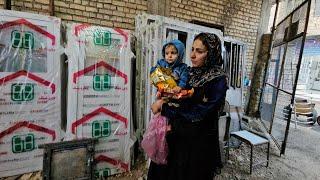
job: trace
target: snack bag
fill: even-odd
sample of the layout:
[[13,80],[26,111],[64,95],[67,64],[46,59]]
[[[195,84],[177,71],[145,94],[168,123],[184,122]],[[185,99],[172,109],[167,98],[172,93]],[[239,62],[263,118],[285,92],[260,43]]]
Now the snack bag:
[[194,93],[193,89],[189,90],[182,90],[180,93],[176,94],[173,93],[172,89],[177,86],[177,84],[172,75],[172,71],[168,68],[158,67],[151,73],[151,78],[150,78],[153,85],[157,88],[159,92],[163,94],[163,96],[168,97],[172,97],[176,99],[178,99],[185,96],[190,96]]

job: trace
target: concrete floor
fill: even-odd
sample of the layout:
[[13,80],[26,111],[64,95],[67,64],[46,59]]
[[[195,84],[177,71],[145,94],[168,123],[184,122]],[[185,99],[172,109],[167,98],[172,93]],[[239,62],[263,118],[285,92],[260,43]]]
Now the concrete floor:
[[[250,150],[249,146],[242,144],[239,148],[232,151],[230,160],[228,162],[222,172],[216,179],[266,179],[289,180],[319,180],[320,178],[320,132],[320,126],[316,124],[312,126],[306,125],[298,125],[296,129],[293,122],[290,127],[289,135],[285,155],[279,156],[280,151],[273,147],[271,153],[271,161],[268,168],[261,166],[254,169],[252,175],[248,175],[249,167],[249,158]],[[265,152],[264,154],[265,147],[255,149],[254,153],[257,159],[263,160],[265,157]]]

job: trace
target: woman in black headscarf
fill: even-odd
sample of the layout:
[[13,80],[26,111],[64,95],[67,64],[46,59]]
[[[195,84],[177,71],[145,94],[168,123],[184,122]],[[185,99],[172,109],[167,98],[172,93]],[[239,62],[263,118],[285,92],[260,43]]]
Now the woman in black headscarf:
[[162,101],[158,101],[151,106],[152,110],[155,114],[160,111],[162,115],[169,118],[172,129],[167,135],[167,140],[169,148],[168,165],[158,165],[151,162],[148,174],[148,180],[211,180],[222,167],[219,145],[219,139],[218,127],[219,113],[224,103],[227,89],[227,79],[222,67],[223,62],[221,54],[221,42],[216,35],[208,33],[200,33],[195,37],[192,48],[191,57],[192,66],[190,69],[190,74],[189,85],[194,89],[194,93],[191,98],[185,99],[181,102],[179,107],[169,106]]
[[208,33],[200,33],[195,38],[193,42],[191,56],[192,67],[190,69],[190,74],[189,85],[194,89],[194,93],[191,98],[185,99],[181,102],[179,107],[170,106],[160,101],[152,105],[152,110],[155,114],[161,110],[161,114],[169,118],[172,130],[167,135],[167,140],[169,148],[168,165],[158,165],[151,162],[148,174],[148,180],[211,180],[222,167],[219,145],[219,135],[218,128],[219,113],[224,103],[227,89],[227,78],[222,68],[223,61],[221,54],[221,42],[216,35]]

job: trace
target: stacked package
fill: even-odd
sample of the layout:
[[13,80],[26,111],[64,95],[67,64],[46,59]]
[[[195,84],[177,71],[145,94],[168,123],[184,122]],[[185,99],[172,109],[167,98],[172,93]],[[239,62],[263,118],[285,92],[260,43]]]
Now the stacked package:
[[86,24],[69,24],[67,32],[67,44],[66,51],[68,58],[69,69],[68,94],[68,126],[67,130],[68,138],[72,139],[93,138],[97,138],[98,142],[95,149],[95,162],[97,162],[94,173],[97,178],[114,174],[130,170],[130,148],[132,145],[130,138],[131,106],[131,83],[130,79],[132,54],[130,48],[130,44],[129,31],[95,26],[91,26]]
[[40,170],[42,169],[43,155],[43,150],[38,148],[39,144],[55,142],[60,140],[61,119],[60,88],[60,40],[60,19],[51,17],[13,11],[0,10],[0,15],[0,120],[0,177],[4,177],[19,174]]

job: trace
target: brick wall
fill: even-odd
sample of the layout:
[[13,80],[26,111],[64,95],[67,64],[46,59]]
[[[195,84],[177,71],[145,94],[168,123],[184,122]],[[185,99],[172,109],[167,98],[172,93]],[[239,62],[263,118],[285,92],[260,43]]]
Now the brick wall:
[[[197,20],[215,24],[222,25],[225,27],[225,35],[241,40],[248,44],[247,63],[247,73],[249,74],[251,71],[257,32],[260,18],[262,0],[215,0],[211,1],[201,0],[170,0],[168,4],[170,7],[169,16],[184,21]],[[65,21],[83,22],[110,27],[116,27],[133,30],[134,28],[134,22],[136,14],[148,11],[148,0],[54,0],[54,15]],[[30,12],[48,15],[50,14],[50,10],[49,6],[50,0],[12,0],[12,10]],[[3,7],[4,0],[0,0],[0,7]]]
[[41,14],[48,15],[50,14],[49,7],[49,0],[12,0],[11,4],[12,6],[12,10],[28,12]]
[[225,35],[235,38],[244,42],[248,44],[247,55],[247,74],[249,75],[251,71],[254,54],[257,33],[260,20],[262,1],[260,0],[215,0],[211,1],[199,0],[172,0],[171,3],[170,16],[186,21],[197,20],[224,26],[225,30]]
[[[60,18],[64,21],[70,22],[68,21],[87,23],[105,26],[110,27],[115,27],[133,30],[134,28],[134,23],[136,14],[147,11],[147,0],[54,0],[54,15]],[[12,0],[12,10],[36,13],[48,15],[50,14],[50,10],[49,6],[50,0]],[[0,0],[0,7],[3,7],[3,1],[5,0]]]

